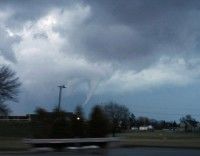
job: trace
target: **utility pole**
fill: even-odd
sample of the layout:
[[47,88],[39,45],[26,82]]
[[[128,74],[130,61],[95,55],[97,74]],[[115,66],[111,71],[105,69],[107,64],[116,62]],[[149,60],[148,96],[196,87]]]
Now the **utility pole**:
[[62,89],[67,87],[65,85],[61,85],[57,87],[59,87],[59,96],[58,107],[58,111],[60,111],[61,103],[62,93]]

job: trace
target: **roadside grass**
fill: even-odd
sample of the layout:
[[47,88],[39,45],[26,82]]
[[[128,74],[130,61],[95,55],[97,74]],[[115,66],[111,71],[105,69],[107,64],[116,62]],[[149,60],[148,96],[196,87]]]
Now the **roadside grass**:
[[32,135],[32,130],[31,123],[27,121],[0,121],[0,137],[16,138],[20,138],[29,137]]
[[192,133],[176,132],[168,131],[170,132],[162,131],[155,131],[153,132],[135,132],[118,134],[118,136],[122,138],[123,140],[121,146],[128,147],[138,147],[136,146],[143,147],[165,147],[184,148],[195,148],[200,149],[200,133]]
[[0,137],[0,151],[24,151],[29,149],[30,147],[30,146],[24,143],[22,138],[5,137],[4,137]]
[[[187,133],[183,132],[165,131],[161,131],[155,130],[157,131],[149,132],[138,132],[120,133],[115,136],[120,137],[121,137],[123,141],[122,142],[122,146],[133,147],[139,146],[156,147],[179,147],[196,148],[200,149],[200,132],[198,133]],[[32,131],[30,123],[26,122],[0,122],[0,151],[25,151],[31,148],[30,145],[25,144],[23,141],[24,138],[28,138],[32,136]]]
[[165,131],[154,131],[152,132],[136,132],[124,133],[118,134],[118,136],[123,138],[130,139],[160,139],[160,140],[164,139],[164,140],[168,139],[172,140],[170,139],[175,139],[175,140],[179,139],[183,140],[184,139],[199,139],[200,141],[200,133],[189,133],[181,132]]
[[28,146],[28,145],[23,142],[23,139],[31,136],[31,127],[30,122],[24,121],[1,121],[0,124],[0,151],[24,151],[31,147]]

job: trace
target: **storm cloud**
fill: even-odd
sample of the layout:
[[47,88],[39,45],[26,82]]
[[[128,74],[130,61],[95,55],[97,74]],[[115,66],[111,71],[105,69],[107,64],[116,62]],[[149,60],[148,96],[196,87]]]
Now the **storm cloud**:
[[[75,28],[70,31],[66,24],[70,25],[65,20],[62,26],[55,26],[55,31],[58,31],[65,38],[67,32],[70,39],[70,44],[74,47],[78,47],[76,53],[81,54],[88,59],[97,61],[98,60],[129,61],[134,59],[135,63],[139,59],[146,59],[142,61],[144,62],[154,61],[154,57],[164,54],[175,55],[187,55],[187,53],[198,53],[199,27],[200,26],[199,21],[200,16],[199,9],[200,1],[193,1],[191,2],[179,0],[170,0],[162,2],[155,0],[151,2],[146,0],[122,1],[71,1],[52,1],[46,0],[42,1],[24,1],[23,0],[10,2],[6,1],[2,2],[1,8],[2,8],[13,13],[4,21],[7,26],[13,29],[22,29],[27,21],[35,22],[40,18],[46,15],[54,9],[58,9],[60,12],[60,16],[64,16],[64,14],[70,10],[76,9],[78,5],[85,7],[89,7],[90,11],[89,15],[80,23],[76,23]],[[76,18],[77,17],[73,17],[75,22]],[[64,21],[58,21],[62,23]]]
[[[70,98],[72,103],[89,103],[92,95],[101,97],[100,102],[105,100],[104,96],[108,97],[120,95],[127,93],[127,100],[134,94],[138,92],[144,92],[158,88],[164,88],[167,86],[182,88],[199,83],[200,69],[199,43],[200,35],[200,1],[196,0],[168,0],[164,1],[156,0],[151,1],[145,0],[101,0],[97,1],[89,0],[83,1],[79,0],[73,1],[36,0],[32,1],[22,0],[17,1],[0,1],[0,61],[9,65],[15,69],[23,83],[22,92],[20,96],[22,105],[29,104],[26,109],[32,111],[35,106],[40,105],[50,108],[56,104],[57,85],[62,84],[69,84],[66,97]],[[130,105],[131,100],[129,100],[127,105]],[[73,102],[73,98],[78,100]],[[23,112],[21,109],[17,112]]]

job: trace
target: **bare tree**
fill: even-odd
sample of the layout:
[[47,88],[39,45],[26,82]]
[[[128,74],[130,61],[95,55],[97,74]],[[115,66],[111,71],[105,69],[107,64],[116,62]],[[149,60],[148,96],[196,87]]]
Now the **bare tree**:
[[0,116],[7,116],[11,111],[8,107],[4,102],[4,100],[3,102],[0,98]]
[[180,119],[180,122],[184,124],[185,126],[185,132],[189,132],[193,130],[193,127],[194,129],[197,125],[198,121],[192,117],[192,116],[188,114],[188,115],[185,116]]
[[112,125],[112,132],[114,137],[116,135],[114,134],[118,131],[125,130],[129,128],[130,127],[129,120],[130,114],[129,110],[126,106],[117,104],[118,103],[109,102],[111,103],[105,104],[104,109]]
[[109,130],[108,128],[109,124],[109,122],[101,106],[97,105],[95,106],[94,106],[90,115],[89,124],[89,128],[90,136],[93,137],[104,137],[108,134]]
[[4,66],[0,66],[0,108],[1,112],[8,113],[8,109],[9,110],[5,104],[6,101],[12,101],[17,102],[17,97],[19,90],[19,88],[21,84],[19,81],[19,79],[16,75],[16,73],[7,66],[3,65]]
[[138,120],[137,118],[139,125],[140,126],[148,126],[150,123],[150,121],[148,117],[144,117],[140,116],[142,117],[138,117]]

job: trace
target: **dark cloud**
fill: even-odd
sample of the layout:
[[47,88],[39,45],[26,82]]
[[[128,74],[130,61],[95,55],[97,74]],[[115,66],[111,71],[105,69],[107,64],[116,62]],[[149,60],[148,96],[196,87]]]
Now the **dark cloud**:
[[[13,45],[18,44],[15,48],[15,53],[19,62],[14,66],[24,86],[22,90],[21,101],[22,107],[15,106],[17,111],[23,112],[21,108],[25,108],[24,113],[38,105],[42,105],[51,109],[57,102],[58,84],[64,84],[69,80],[74,81],[77,95],[68,97],[63,93],[63,98],[68,100],[66,106],[70,108],[74,107],[74,104],[83,103],[86,96],[89,97],[99,83],[98,102],[102,102],[100,100],[120,99],[124,96],[122,102],[127,100],[130,106],[137,96],[132,96],[134,91],[156,87],[167,85],[185,85],[188,83],[193,83],[199,77],[199,73],[200,23],[200,0],[167,0],[163,1],[159,0],[14,0],[12,1],[0,1],[0,12],[9,13],[5,18],[1,19],[2,14],[0,14],[0,43],[0,55],[14,62],[15,58],[13,50]],[[39,19],[46,20],[46,15],[50,12],[56,14],[55,26],[52,31],[51,20],[47,22],[47,29]],[[148,100],[152,105],[156,102],[161,103],[164,96],[159,96],[162,100]],[[147,104],[144,100],[145,94],[141,91],[141,103]],[[176,100],[169,103],[177,106]],[[157,98],[159,92],[152,92]],[[191,100],[184,100],[190,104]],[[16,34],[21,35],[21,40]],[[60,53],[60,48],[65,54]],[[65,91],[70,91],[69,86]],[[54,12],[51,12],[53,9],[58,9]],[[193,103],[198,103],[196,99]],[[137,71],[134,69],[142,69]],[[190,57],[194,59],[189,60]]]
[[20,37],[15,35],[16,36],[9,36],[9,33],[4,29],[0,27],[0,55],[1,55],[5,58],[13,62],[17,62],[16,61],[12,47],[13,49],[13,44],[18,43],[20,41]]
[[[174,12],[175,16],[170,16],[171,19],[175,19],[178,14],[180,15],[192,10],[199,10],[200,8],[200,2],[197,0],[190,0],[192,1],[184,0],[169,0],[165,1],[155,0],[151,1],[147,0],[127,0],[123,1],[119,0],[101,0],[97,1],[89,0],[89,4],[95,8],[92,10],[96,11],[97,10],[96,14],[97,16],[102,15],[104,11],[108,16],[111,15],[116,22],[118,22],[128,24],[145,24],[145,22],[148,26],[152,21],[156,22],[154,21],[160,20],[161,17],[168,16],[170,12]],[[139,27],[142,25],[138,25]]]
[[33,38],[38,39],[47,39],[48,38],[47,34],[43,33],[37,33],[33,35]]
[[22,27],[25,21],[35,21],[42,16],[48,13],[49,11],[50,10],[56,8],[64,8],[74,6],[72,5],[78,1],[69,0],[65,1],[67,0],[30,0],[14,0],[12,1],[0,1],[0,7],[1,9],[5,9],[6,8],[11,10],[9,11],[14,11],[14,13],[6,22],[6,24],[10,27],[18,29]]
[[[52,8],[59,8],[60,10],[72,7],[76,4],[81,3],[81,5],[89,5],[91,9],[91,16],[81,26],[76,28],[76,30],[71,32],[70,41],[72,46],[77,48],[77,53],[90,60],[99,61],[128,62],[139,62],[139,64],[149,64],[157,57],[164,54],[169,55],[179,54],[184,55],[188,53],[198,53],[200,30],[200,10],[200,1],[196,0],[189,1],[185,0],[169,0],[165,1],[155,0],[151,1],[145,0],[127,0],[123,1],[119,0],[99,0],[95,1],[91,0],[84,1],[60,0],[61,1],[45,0],[41,1],[37,0],[33,1],[21,0],[19,1],[14,1],[10,2],[6,1],[1,1],[1,8],[10,8],[14,10],[14,14],[5,22],[9,27],[16,28],[23,26],[24,22],[36,20],[49,12]],[[62,35],[65,37],[65,30],[61,29],[55,29]]]
[[142,0],[126,1],[119,1],[115,0],[111,1],[104,0],[106,1],[87,1],[91,7],[92,15],[86,24],[74,33],[71,37],[74,47],[81,47],[81,53],[91,60],[98,61],[115,61],[119,62],[123,61],[130,62],[137,62],[137,60],[143,60],[143,63],[150,63],[156,57],[160,57],[160,55],[189,55],[186,53],[198,53],[198,41],[200,34],[200,21],[200,1],[189,1],[175,0],[161,1],[157,0],[151,1]]
[[[26,21],[32,21],[32,22],[36,21],[41,17],[48,13],[51,9],[55,8],[70,7],[74,2],[70,0],[66,1],[62,0],[57,1],[55,0],[41,0],[43,1],[37,0],[33,0],[35,1],[29,0],[16,0],[12,1],[0,1],[0,10],[4,11],[10,14],[3,22],[0,23],[4,25],[4,27],[0,27],[0,55],[2,55],[7,59],[13,62],[17,62],[12,48],[13,44],[18,43],[19,43],[20,39],[20,36],[16,35],[12,36],[9,36],[8,32],[5,30],[8,28],[14,30],[22,30],[24,25]],[[46,38],[46,34],[36,33],[34,37]]]

